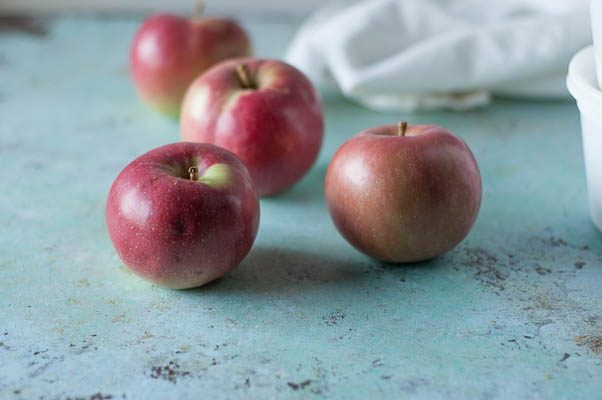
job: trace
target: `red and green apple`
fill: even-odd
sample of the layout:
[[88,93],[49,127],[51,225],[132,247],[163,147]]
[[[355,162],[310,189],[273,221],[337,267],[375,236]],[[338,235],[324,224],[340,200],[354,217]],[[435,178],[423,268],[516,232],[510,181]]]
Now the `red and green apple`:
[[178,116],[182,100],[189,85],[199,74],[221,61],[231,58],[251,55],[251,41],[243,29],[235,20],[224,18],[206,18],[199,16],[189,18],[168,14],[158,14],[147,19],[136,34],[130,51],[130,71],[136,87],[141,97],[152,106],[161,112],[173,117]]
[[111,239],[118,254],[127,267],[140,276],[165,287],[182,289],[199,286],[222,276],[239,264],[251,248],[257,233],[259,220],[259,207],[258,196],[245,166],[233,153],[209,144],[179,142],[159,147],[137,158],[124,168],[111,186],[106,207],[106,224]]

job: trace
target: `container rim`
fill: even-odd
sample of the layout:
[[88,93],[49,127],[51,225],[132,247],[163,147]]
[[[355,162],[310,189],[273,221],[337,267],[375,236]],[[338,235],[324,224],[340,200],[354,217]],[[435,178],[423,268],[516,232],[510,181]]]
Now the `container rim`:
[[595,67],[595,62],[594,47],[591,45],[584,48],[575,54],[570,63],[567,79],[567,87],[572,96],[580,103],[590,105],[594,104],[602,109],[602,92],[598,88]]

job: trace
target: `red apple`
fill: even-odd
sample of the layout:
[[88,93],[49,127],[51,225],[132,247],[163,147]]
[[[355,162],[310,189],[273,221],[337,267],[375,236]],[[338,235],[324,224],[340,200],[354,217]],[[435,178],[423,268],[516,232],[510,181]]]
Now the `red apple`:
[[387,262],[401,263],[422,261],[436,257],[449,250],[463,240],[475,222],[480,206],[482,189],[480,173],[475,159],[469,147],[459,138],[444,128],[433,125],[420,125],[410,126],[401,122],[399,126],[391,125],[377,127],[361,132],[341,146],[334,156],[329,166],[325,181],[326,200],[332,218],[339,231],[354,247],[374,258]]
[[106,223],[110,237],[122,261],[135,273],[162,286],[173,288],[189,288],[202,285],[223,275],[238,265],[250,250],[258,231],[259,213],[258,197],[246,168],[236,156],[229,152],[209,144],[187,143],[181,142],[156,148],[131,162],[118,176],[111,187],[106,208]]
[[131,73],[138,91],[142,98],[158,110],[171,116],[177,117],[186,90],[190,83],[201,73],[215,64],[229,58],[251,55],[251,45],[248,35],[234,20],[221,18],[207,18],[197,17],[189,19],[174,15],[160,14],[151,17],[145,21],[135,36],[130,55],[130,65]]
[[183,140],[212,143],[232,151],[245,163],[260,195],[271,195],[287,189],[301,178],[310,168],[316,159],[322,142],[324,126],[321,103],[317,93],[308,79],[297,69],[281,61],[244,58],[225,61],[210,69],[191,84],[183,103],[181,117],[181,129]]

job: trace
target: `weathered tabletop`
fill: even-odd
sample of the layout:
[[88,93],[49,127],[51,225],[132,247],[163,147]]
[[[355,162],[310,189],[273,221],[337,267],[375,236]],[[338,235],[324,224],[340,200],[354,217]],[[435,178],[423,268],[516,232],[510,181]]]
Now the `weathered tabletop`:
[[[199,290],[175,291],[154,287],[127,272],[114,252],[104,227],[105,198],[113,178],[131,159],[156,146],[178,140],[177,124],[150,111],[137,99],[128,76],[127,50],[138,19],[59,18],[46,25],[47,34],[2,34],[0,42],[0,398],[132,398],[139,399],[321,398],[354,399],[377,398],[460,399],[467,398],[600,398],[602,391],[602,239],[588,218],[578,113],[572,102],[497,101],[490,107],[467,113],[436,112],[409,116],[375,114],[335,96],[324,97],[328,131],[318,164],[302,182],[282,196],[263,200],[260,232],[254,248],[242,265],[227,277]],[[353,133],[373,125],[396,122],[400,118],[443,125],[462,135],[477,155],[484,181],[484,198],[478,222],[469,237],[459,247],[433,262],[412,266],[382,265],[353,250],[335,231],[323,201],[323,179],[328,161],[337,147]],[[280,56],[295,27],[282,24],[247,21],[260,56]]]

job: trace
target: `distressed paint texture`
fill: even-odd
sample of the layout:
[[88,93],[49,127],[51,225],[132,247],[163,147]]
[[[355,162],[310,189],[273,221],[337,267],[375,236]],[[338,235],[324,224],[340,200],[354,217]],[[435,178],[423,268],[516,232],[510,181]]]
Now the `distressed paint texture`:
[[[5,31],[0,37],[0,398],[46,399],[283,398],[345,399],[386,398],[443,399],[598,398],[602,392],[602,239],[588,219],[578,114],[573,103],[499,100],[487,108],[460,114],[441,112],[408,116],[374,114],[331,94],[324,94],[327,125],[325,144],[315,168],[295,187],[281,196],[262,200],[262,218],[257,244],[242,265],[227,277],[199,290],[175,291],[157,288],[126,272],[112,248],[104,226],[104,201],[113,178],[132,158],[156,146],[178,140],[177,124],[149,110],[136,97],[127,72],[127,46],[140,20],[60,18],[45,25],[46,37]],[[456,132],[471,146],[479,162],[484,182],[482,210],[472,233],[459,247],[433,262],[409,266],[383,265],[357,253],[339,236],[330,221],[323,198],[323,179],[330,156],[347,137],[367,127],[395,122],[402,117],[414,123],[439,123]],[[259,56],[280,56],[294,26],[248,20]]]

